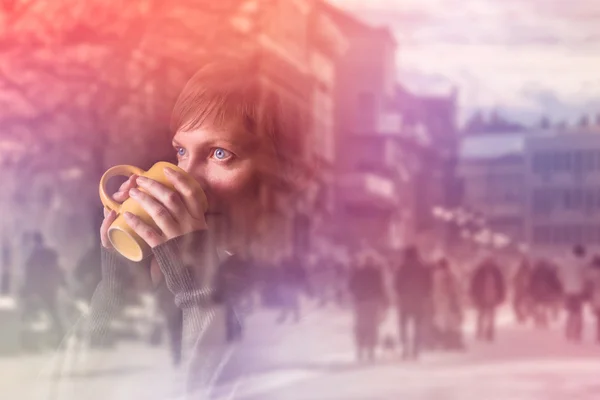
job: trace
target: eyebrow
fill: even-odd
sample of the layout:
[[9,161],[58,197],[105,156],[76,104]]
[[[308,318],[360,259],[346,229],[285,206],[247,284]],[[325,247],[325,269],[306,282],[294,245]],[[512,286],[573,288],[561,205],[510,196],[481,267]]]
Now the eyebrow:
[[[257,148],[258,142],[241,140],[236,143],[229,140],[223,139],[213,139],[200,143],[193,143],[191,147],[202,148],[207,148],[220,147],[231,148],[234,150],[251,151]],[[172,147],[186,147],[173,138],[172,143]]]

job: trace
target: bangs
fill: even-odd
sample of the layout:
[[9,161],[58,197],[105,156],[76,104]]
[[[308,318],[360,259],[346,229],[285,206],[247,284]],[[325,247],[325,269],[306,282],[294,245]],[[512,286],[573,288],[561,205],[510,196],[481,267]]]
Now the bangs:
[[227,129],[233,126],[240,127],[249,133],[263,139],[277,159],[280,167],[279,171],[288,174],[293,164],[292,160],[302,155],[301,135],[305,127],[305,110],[287,96],[267,78],[259,74],[259,63],[255,61],[241,61],[237,60],[228,63],[218,62],[212,63],[199,70],[184,87],[174,107],[171,122],[172,134],[182,131],[191,131],[208,126],[217,129]]
[[255,133],[258,122],[261,118],[260,111],[264,95],[259,83],[256,69],[245,66],[240,66],[225,68],[221,65],[211,64],[198,71],[185,86],[174,107],[171,122],[171,129],[173,134],[179,131],[191,131],[208,125],[218,128],[224,128],[232,124],[239,123],[250,132]]

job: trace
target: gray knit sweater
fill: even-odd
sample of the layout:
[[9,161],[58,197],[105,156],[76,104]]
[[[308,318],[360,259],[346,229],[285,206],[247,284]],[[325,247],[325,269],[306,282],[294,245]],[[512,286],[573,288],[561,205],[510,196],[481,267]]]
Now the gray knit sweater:
[[[185,387],[180,390],[191,399],[201,399],[208,398],[207,393],[216,380],[218,373],[226,360],[225,354],[232,350],[225,341],[222,307],[213,302],[212,286],[218,265],[218,261],[215,247],[206,231],[198,231],[173,239],[152,249],[164,277],[167,287],[173,293],[176,305],[183,311],[183,329],[182,352],[185,378],[183,380]],[[143,268],[138,264],[129,262],[113,251],[102,250],[102,280],[96,290],[91,302],[89,313],[81,318],[63,341],[52,362],[45,372],[53,375],[49,385],[43,384],[43,394],[37,397],[48,399],[60,399],[68,397],[61,386],[67,380],[93,366],[89,366],[88,348],[85,338],[101,339],[106,336],[111,322],[124,305],[124,278],[128,268]]]

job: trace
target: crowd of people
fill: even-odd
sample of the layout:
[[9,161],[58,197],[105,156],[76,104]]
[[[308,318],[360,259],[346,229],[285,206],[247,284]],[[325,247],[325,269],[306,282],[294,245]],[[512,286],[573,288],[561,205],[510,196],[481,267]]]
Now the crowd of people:
[[[476,340],[493,341],[496,333],[497,310],[510,297],[517,322],[545,328],[560,317],[563,307],[565,312],[565,337],[571,341],[581,341],[584,322],[584,307],[588,302],[597,319],[597,340],[600,344],[600,256],[589,257],[584,246],[574,246],[569,257],[561,260],[539,257],[534,259],[524,255],[516,269],[509,268],[492,255],[478,261],[474,268],[467,268],[444,257],[434,260],[424,258],[417,247],[410,246],[386,260],[369,251],[363,252],[347,264],[331,259],[323,259],[308,265],[298,257],[282,258],[277,265],[262,266],[240,253],[230,254],[221,265],[215,299],[227,309],[226,328],[227,341],[243,340],[245,316],[256,307],[255,299],[259,299],[259,306],[278,310],[274,319],[277,324],[296,323],[301,320],[301,297],[306,296],[318,307],[333,305],[342,312],[351,311],[354,317],[354,336],[358,361],[375,360],[378,347],[399,348],[405,360],[418,359],[423,349],[465,350],[463,332],[465,310],[470,307],[476,314]],[[64,336],[66,325],[58,299],[61,288],[82,301],[89,302],[100,277],[96,251],[92,249],[85,254],[69,280],[58,264],[58,254],[48,247],[39,233],[27,235],[31,250],[26,263],[24,285],[21,292],[25,321],[40,313],[45,313],[49,322],[48,335],[55,341]],[[173,299],[156,291],[154,295],[168,335],[175,365],[180,361],[181,311],[176,307],[167,307]],[[391,310],[397,321],[397,335],[380,335],[380,327]],[[132,302],[139,301],[138,285],[132,284]]]
[[[571,253],[562,258],[532,257],[524,254],[515,272],[506,260],[491,254],[476,262],[473,268],[467,268],[463,265],[452,266],[447,258],[443,257],[438,260],[424,260],[416,247],[409,247],[392,261],[383,262],[369,256],[357,261],[349,277],[349,285],[355,318],[355,340],[358,360],[374,360],[377,346],[389,347],[395,339],[387,337],[381,338],[378,331],[386,311],[392,305],[397,314],[399,344],[404,359],[417,359],[422,349],[464,350],[465,346],[463,332],[465,310],[470,307],[475,313],[475,339],[489,343],[495,340],[498,309],[511,297],[516,321],[521,324],[529,324],[542,329],[559,322],[564,315],[565,339],[574,342],[581,342],[583,333],[586,304],[596,317],[596,341],[600,344],[600,256],[590,257],[583,246],[575,245]],[[386,287],[385,281],[394,282],[391,288]]]
[[600,344],[600,255],[591,256],[583,245],[575,245],[571,254],[557,261],[546,258],[542,258],[532,261],[528,258],[524,258],[514,278],[514,292],[513,303],[515,314],[519,322],[524,323],[531,321],[538,327],[543,328],[547,327],[549,323],[558,319],[562,304],[566,313],[564,333],[567,340],[577,342],[582,341],[585,305],[589,305],[590,309],[597,318],[596,341]]

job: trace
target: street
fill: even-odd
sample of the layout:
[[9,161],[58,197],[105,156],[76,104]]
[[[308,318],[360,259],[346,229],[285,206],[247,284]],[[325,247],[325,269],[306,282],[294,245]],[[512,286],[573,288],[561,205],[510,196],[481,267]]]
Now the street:
[[[212,395],[226,400],[234,392],[238,398],[250,400],[382,399],[443,399],[530,400],[595,399],[600,389],[600,347],[592,343],[592,324],[589,320],[584,341],[581,345],[568,343],[562,339],[560,325],[546,331],[514,325],[507,309],[499,316],[500,328],[493,344],[473,342],[473,317],[468,316],[465,328],[468,344],[467,351],[454,353],[434,352],[426,353],[419,362],[402,362],[397,354],[380,354],[379,360],[373,364],[359,364],[355,362],[350,331],[351,319],[346,312],[313,309],[297,324],[275,325],[275,313],[262,311],[249,318],[246,337],[240,351],[233,353],[230,366],[253,364],[252,373],[232,383],[225,380]],[[169,380],[169,374],[173,374],[166,349],[148,347],[138,343],[123,343],[116,350],[94,352],[99,368],[73,377],[70,389],[82,399],[172,398],[172,389],[156,384]],[[30,389],[38,372],[47,360],[47,356],[30,355],[0,359],[1,391],[3,398],[24,398],[25,388]],[[383,333],[394,333],[394,321],[390,314],[382,329]],[[241,371],[231,371],[226,367],[223,372],[224,376]],[[166,366],[157,370],[156,365]]]

